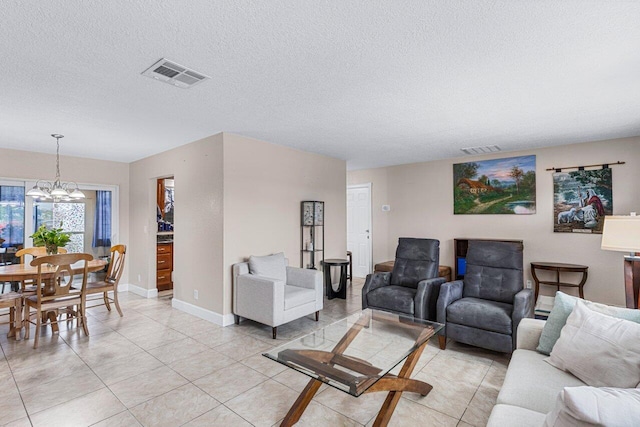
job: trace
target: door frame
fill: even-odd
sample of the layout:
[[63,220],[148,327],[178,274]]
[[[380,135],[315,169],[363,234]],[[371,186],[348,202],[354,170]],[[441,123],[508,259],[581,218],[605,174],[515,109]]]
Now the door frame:
[[[374,268],[373,261],[373,238],[374,234],[372,224],[373,209],[372,200],[372,182],[359,184],[347,185],[347,194],[349,189],[360,189],[365,188],[368,190],[368,194],[369,214],[367,220],[369,227],[369,235],[370,239],[369,248],[369,253],[367,254],[369,258],[369,270],[366,274],[371,274]],[[347,204],[347,210],[349,209]]]

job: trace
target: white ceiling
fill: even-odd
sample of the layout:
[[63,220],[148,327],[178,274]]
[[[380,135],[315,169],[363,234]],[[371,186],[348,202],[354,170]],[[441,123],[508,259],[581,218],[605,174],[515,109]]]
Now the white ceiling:
[[[227,131],[347,160],[350,170],[460,156],[459,148],[493,144],[509,150],[640,135],[640,1],[557,1],[329,0],[209,1],[112,0],[100,2],[57,0],[29,2],[3,1],[0,14],[0,147],[54,153],[56,148],[51,133],[63,133],[62,154],[130,162],[223,131]],[[180,89],[140,75],[162,56],[213,77],[190,89]]]

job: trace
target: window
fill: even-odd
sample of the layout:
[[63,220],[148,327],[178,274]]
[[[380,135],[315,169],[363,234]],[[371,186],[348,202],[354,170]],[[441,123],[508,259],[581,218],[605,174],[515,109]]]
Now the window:
[[50,228],[61,228],[66,232],[70,232],[70,241],[65,247],[70,253],[80,253],[85,252],[84,247],[85,223],[85,204],[83,201],[75,202],[61,202],[57,203],[36,201],[34,204],[34,218],[35,230],[43,224]]
[[4,240],[0,246],[4,247],[24,245],[25,199],[25,191],[24,186],[12,186],[0,185],[0,239]]

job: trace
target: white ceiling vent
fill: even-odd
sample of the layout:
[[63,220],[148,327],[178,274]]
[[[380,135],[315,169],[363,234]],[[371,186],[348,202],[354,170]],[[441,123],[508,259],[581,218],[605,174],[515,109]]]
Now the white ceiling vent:
[[496,145],[490,145],[488,146],[482,146],[466,148],[462,148],[461,151],[468,155],[477,155],[493,153],[501,151],[501,148]]
[[150,77],[181,88],[188,88],[197,84],[210,77],[163,58],[144,71],[142,75]]

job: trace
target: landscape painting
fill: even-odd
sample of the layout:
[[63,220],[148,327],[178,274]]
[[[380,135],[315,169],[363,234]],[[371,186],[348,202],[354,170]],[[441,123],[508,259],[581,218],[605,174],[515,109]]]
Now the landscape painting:
[[454,214],[536,214],[536,155],[530,155],[457,164],[453,164],[454,182]]
[[612,215],[613,210],[612,191],[612,175],[610,167],[601,169],[566,172],[556,172],[553,177],[554,187],[554,232],[565,232],[602,234],[605,215]]

